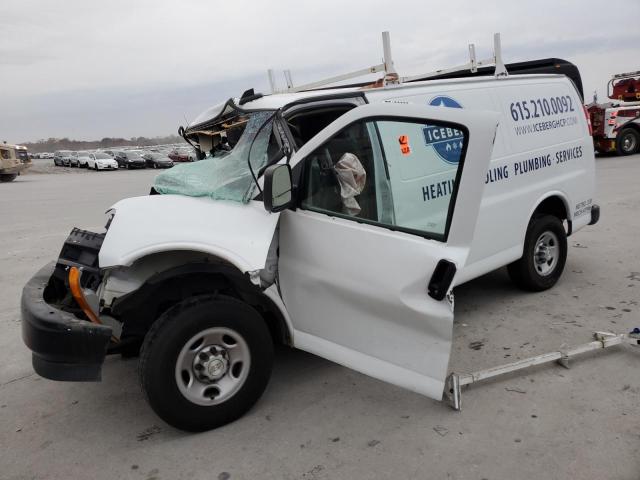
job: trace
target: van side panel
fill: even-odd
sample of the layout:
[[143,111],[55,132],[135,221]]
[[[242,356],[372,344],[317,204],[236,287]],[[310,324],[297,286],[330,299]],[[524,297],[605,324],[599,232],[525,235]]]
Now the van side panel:
[[589,224],[595,186],[595,161],[591,138],[580,98],[571,82],[562,75],[512,78],[503,80],[487,79],[481,82],[428,85],[406,89],[387,89],[367,94],[369,101],[405,102],[468,109],[492,110],[501,113],[500,125],[495,140],[491,163],[485,179],[486,185],[470,255],[457,283],[462,283],[521,258],[527,225],[536,208],[546,198],[557,195],[566,206],[568,220],[572,222],[572,232]]

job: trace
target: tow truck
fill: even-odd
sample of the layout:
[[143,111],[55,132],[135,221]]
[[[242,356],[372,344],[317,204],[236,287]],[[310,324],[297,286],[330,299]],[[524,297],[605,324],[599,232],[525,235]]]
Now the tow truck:
[[608,98],[614,101],[600,104],[596,98],[587,107],[590,116],[593,132],[594,148],[599,153],[616,153],[620,155],[629,155],[640,152],[640,71],[635,71],[613,75],[608,83],[607,90]]

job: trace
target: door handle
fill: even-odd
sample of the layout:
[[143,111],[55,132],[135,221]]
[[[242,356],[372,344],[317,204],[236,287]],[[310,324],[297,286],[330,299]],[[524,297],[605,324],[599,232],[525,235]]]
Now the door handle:
[[442,258],[438,263],[433,273],[428,285],[428,295],[439,301],[444,299],[451,285],[453,279],[457,270],[455,264]]

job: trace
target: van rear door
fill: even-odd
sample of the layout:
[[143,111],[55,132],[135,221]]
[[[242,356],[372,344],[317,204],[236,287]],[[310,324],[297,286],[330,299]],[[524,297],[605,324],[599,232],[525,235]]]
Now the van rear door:
[[294,328],[293,345],[371,376],[440,400],[442,396],[452,342],[453,298],[449,294],[457,272],[464,266],[471,245],[498,120],[497,113],[386,103],[358,106],[325,128],[296,153],[291,162],[298,185],[298,209],[281,212],[280,228],[279,287]]

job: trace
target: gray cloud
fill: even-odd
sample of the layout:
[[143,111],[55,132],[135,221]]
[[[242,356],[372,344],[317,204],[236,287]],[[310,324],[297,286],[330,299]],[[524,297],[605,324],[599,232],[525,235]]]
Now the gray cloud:
[[556,56],[575,62],[582,71],[586,92],[599,89],[601,96],[611,73],[640,69],[638,52],[640,2],[624,2],[625,16],[609,23],[604,20],[602,2],[591,0],[519,2],[501,1],[492,3],[451,0],[445,2],[368,0],[364,3],[326,0],[322,2],[276,1],[271,2],[188,0],[178,2],[143,0],[112,0],[105,2],[26,0],[3,0],[0,6],[3,27],[0,31],[0,103],[4,111],[0,118],[0,130],[8,141],[21,141],[53,136],[88,138],[167,134],[208,106],[252,86],[266,91],[266,68],[291,68],[296,82],[304,82],[379,62],[381,56],[380,31],[390,30],[396,67],[403,74],[419,73],[467,61],[467,43],[475,42],[480,56],[490,55],[493,31],[501,31],[506,62]]

